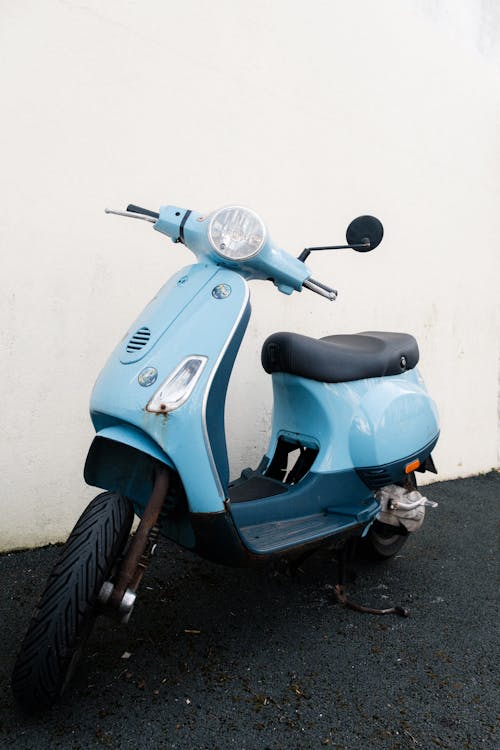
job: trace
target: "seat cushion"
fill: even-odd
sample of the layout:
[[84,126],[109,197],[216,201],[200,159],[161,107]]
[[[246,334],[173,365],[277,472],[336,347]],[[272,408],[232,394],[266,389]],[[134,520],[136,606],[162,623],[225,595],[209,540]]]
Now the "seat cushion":
[[284,372],[323,382],[346,382],[360,379],[400,374],[416,366],[419,358],[418,346],[414,337],[405,333],[368,331],[356,334],[327,336],[320,339],[316,339],[295,333],[279,332],[267,337],[262,349],[262,364],[267,373]]

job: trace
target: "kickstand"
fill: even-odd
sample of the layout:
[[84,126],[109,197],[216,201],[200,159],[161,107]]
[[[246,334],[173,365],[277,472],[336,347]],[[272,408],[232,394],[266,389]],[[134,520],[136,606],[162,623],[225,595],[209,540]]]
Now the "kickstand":
[[296,575],[299,571],[302,572],[300,567],[304,561],[315,554],[317,550],[313,549],[304,552],[296,558],[289,560],[288,565],[289,572],[292,577]]
[[408,609],[398,606],[382,609],[368,607],[354,603],[348,599],[344,589],[344,585],[346,564],[346,547],[345,545],[339,550],[338,563],[338,581],[333,590],[334,596],[336,601],[343,606],[356,611],[369,614],[382,615],[394,614],[403,617],[408,617],[410,613]]

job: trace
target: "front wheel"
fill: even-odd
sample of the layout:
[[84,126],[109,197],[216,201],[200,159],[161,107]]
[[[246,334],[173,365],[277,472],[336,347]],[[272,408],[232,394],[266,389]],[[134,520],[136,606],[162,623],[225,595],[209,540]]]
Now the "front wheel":
[[13,671],[12,687],[15,698],[24,710],[31,713],[47,708],[55,702],[65,689],[92,628],[97,612],[97,599],[103,583],[108,578],[128,539],[134,515],[130,501],[118,494],[106,492],[96,497],[88,506],[76,524],[64,546],[48,580],[46,587],[34,612]]

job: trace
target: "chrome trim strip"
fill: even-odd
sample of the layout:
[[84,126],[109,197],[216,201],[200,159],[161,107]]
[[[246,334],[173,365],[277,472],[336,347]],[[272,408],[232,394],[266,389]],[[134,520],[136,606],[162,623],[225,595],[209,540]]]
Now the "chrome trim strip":
[[210,465],[220,497],[223,501],[227,500],[219,475],[211,447],[208,432],[208,428],[206,422],[206,409],[209,393],[216,373],[231,341],[239,325],[247,307],[250,295],[249,286],[245,279],[241,277],[246,287],[246,292],[240,312],[226,340],[226,344],[220,352],[218,357],[214,365],[205,389],[202,405],[202,425],[203,433]]
[[[210,245],[217,255],[227,261],[231,261],[241,263],[253,258],[260,253],[267,239],[267,230],[265,224],[256,212],[244,206],[238,205],[229,205],[218,209],[211,215],[208,227],[207,234]],[[233,258],[222,252],[217,248],[212,236],[212,229],[214,221],[221,212],[229,209],[238,209],[250,213],[257,219],[261,226],[263,235],[260,243],[253,253],[242,258]]]

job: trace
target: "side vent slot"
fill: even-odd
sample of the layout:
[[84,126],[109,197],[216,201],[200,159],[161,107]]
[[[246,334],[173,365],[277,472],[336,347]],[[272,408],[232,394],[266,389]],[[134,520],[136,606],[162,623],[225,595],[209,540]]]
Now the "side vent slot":
[[151,336],[151,330],[147,327],[143,326],[136,331],[129,340],[126,347],[126,353],[134,353],[140,351],[143,347],[147,345],[149,341]]
[[358,469],[357,474],[368,487],[373,490],[377,490],[389,484],[393,483],[393,479],[390,473],[383,468],[377,468]]

